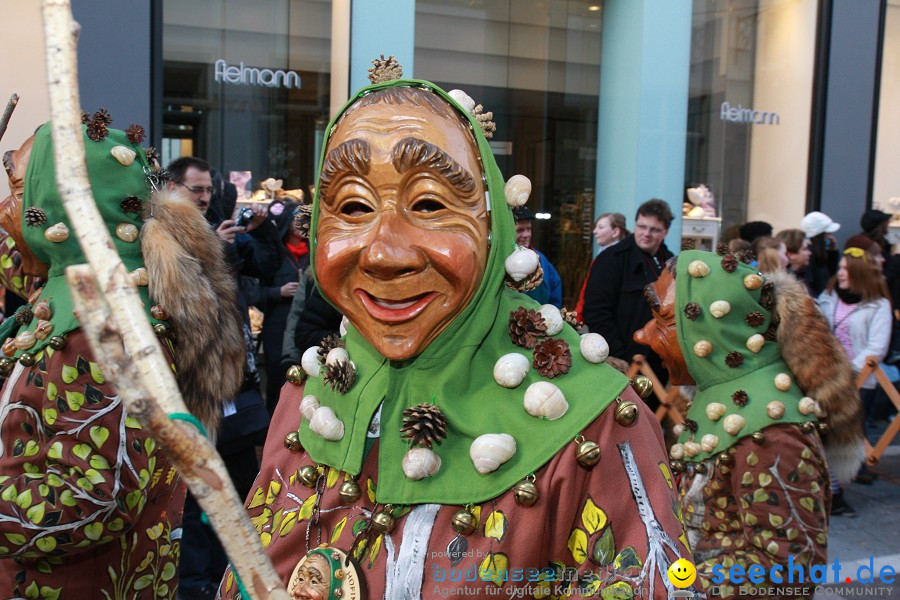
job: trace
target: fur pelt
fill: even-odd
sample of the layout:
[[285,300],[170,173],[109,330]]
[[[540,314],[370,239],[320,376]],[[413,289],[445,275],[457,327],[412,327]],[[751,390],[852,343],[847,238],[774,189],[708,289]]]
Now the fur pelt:
[[188,409],[203,422],[209,432],[216,431],[224,400],[235,397],[242,383],[246,352],[243,324],[237,301],[236,281],[224,259],[222,244],[205,219],[189,199],[177,191],[167,190],[154,194],[151,200],[150,216],[141,230],[142,251],[149,276],[149,291],[152,299],[161,305],[169,315],[169,323],[177,335],[175,358],[177,379]]
[[779,321],[777,337],[785,361],[795,377],[796,383],[805,394],[813,398],[827,413],[825,420],[830,431],[824,438],[829,468],[833,476],[842,482],[847,482],[855,476],[865,456],[862,436],[861,405],[853,367],[845,351],[829,328],[827,322],[801,283],[790,274],[782,272],[771,275],[776,297],[775,316]]

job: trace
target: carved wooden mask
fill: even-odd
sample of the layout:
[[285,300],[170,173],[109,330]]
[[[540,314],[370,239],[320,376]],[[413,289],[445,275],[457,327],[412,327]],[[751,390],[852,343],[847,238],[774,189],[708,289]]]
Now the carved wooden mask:
[[695,383],[688,371],[682,350],[677,335],[675,311],[676,311],[676,285],[675,276],[665,268],[659,278],[645,288],[645,295],[652,308],[653,319],[634,334],[634,341],[649,346],[662,358],[663,363],[669,374],[670,382],[679,385],[691,385]]

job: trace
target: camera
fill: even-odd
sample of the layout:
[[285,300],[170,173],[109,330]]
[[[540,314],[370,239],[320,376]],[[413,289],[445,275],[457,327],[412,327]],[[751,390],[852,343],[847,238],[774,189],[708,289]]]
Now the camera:
[[246,227],[254,217],[254,212],[248,207],[244,207],[239,210],[237,216],[235,220],[235,226],[240,227]]

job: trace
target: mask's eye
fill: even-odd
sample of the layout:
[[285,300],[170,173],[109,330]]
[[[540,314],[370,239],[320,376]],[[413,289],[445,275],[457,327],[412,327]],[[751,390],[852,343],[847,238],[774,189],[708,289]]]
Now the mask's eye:
[[350,201],[342,205],[340,212],[344,215],[356,217],[373,212],[373,209],[362,202]]
[[413,205],[412,210],[416,212],[427,213],[431,213],[440,211],[446,208],[444,204],[434,199],[424,199],[417,202]]

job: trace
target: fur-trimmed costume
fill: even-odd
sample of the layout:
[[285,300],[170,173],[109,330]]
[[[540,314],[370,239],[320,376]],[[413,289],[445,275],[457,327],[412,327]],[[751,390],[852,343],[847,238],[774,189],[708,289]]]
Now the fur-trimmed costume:
[[[0,326],[5,344],[2,369],[5,378],[0,397],[0,597],[53,598],[175,598],[185,487],[163,450],[124,409],[123,402],[101,372],[74,313],[64,274],[66,265],[86,262],[74,236],[45,236],[50,227],[69,223],[56,188],[50,125],[46,124],[18,151],[5,156],[13,193],[0,207],[4,255],[0,264],[0,281],[14,290],[24,291],[23,273],[45,277],[48,283],[36,291],[30,305]],[[124,265],[134,274],[148,317],[165,335],[161,338],[164,354],[176,369],[188,408],[213,432],[221,412],[220,398],[227,397],[240,385],[243,361],[243,342],[234,286],[230,284],[220,245],[200,213],[183,197],[150,195],[146,174],[154,172],[141,149],[120,130],[109,130],[96,141],[85,135],[88,169],[94,198]],[[110,153],[115,146],[134,153],[134,161],[126,166]],[[150,223],[142,215],[153,203]],[[149,272],[149,285],[141,280],[144,268]]]

